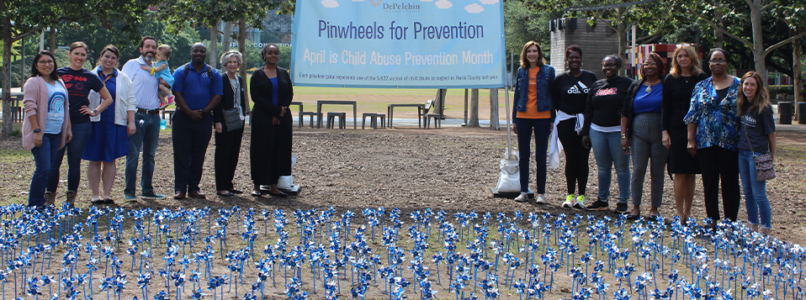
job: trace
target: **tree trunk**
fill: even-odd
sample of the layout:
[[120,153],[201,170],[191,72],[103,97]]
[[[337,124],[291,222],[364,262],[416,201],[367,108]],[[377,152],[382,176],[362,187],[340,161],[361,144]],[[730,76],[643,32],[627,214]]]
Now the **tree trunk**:
[[798,111],[798,103],[803,101],[803,97],[802,92],[803,82],[801,76],[802,72],[801,59],[801,48],[800,39],[797,39],[792,42],[793,44],[793,58],[794,100],[793,102],[795,107],[795,118],[797,121]]
[[247,69],[249,69],[249,65],[246,59],[245,51],[246,29],[247,25],[245,19],[240,19],[238,25],[238,47],[239,51],[242,55],[242,59],[243,59],[240,70],[240,74],[245,83],[245,88],[244,92],[246,97],[245,102],[246,107],[245,114],[247,114],[251,111],[250,100],[250,93],[248,89],[247,76]]
[[[752,36],[753,38],[753,47],[752,51],[754,56],[755,66],[755,70],[762,78],[766,84],[767,80],[765,57],[767,53],[766,53],[763,42],[763,30],[761,17],[761,0],[752,0],[752,5],[750,5],[751,11]],[[742,74],[736,74],[740,76]]]
[[490,89],[490,103],[491,107],[490,112],[490,129],[495,130],[500,130],[499,117],[499,110],[498,91],[497,87]]
[[208,50],[208,64],[214,68],[217,68],[217,64],[218,56],[217,58],[218,49],[217,45],[218,41],[217,42],[218,34],[218,22],[214,22],[216,23],[210,28],[210,47]]
[[49,46],[51,53],[54,53],[55,55],[56,48],[56,24],[53,24],[50,29],[49,40]]
[[478,111],[479,105],[479,89],[471,89],[470,119],[468,123],[467,127],[480,127],[479,120],[479,115]]
[[[714,44],[714,48],[723,48],[724,46],[724,35],[721,31],[714,29],[714,35],[715,39]],[[719,6],[719,2],[718,0],[714,0],[714,5],[717,9],[714,10],[715,17],[715,21],[719,22],[722,18],[721,12],[718,10]],[[706,58],[703,62],[707,61],[707,59]]]
[[232,30],[232,22],[226,22],[224,28],[224,32],[222,42],[222,52],[226,52],[230,50],[230,45]]
[[[617,14],[618,30],[617,30],[619,42],[618,45],[618,56],[622,58],[626,65],[627,61],[625,57],[626,47],[626,34],[627,36],[626,26],[623,21],[623,16],[624,8],[620,7],[621,8],[617,8]],[[622,67],[619,71],[619,76],[626,76],[626,68]]]
[[[12,130],[11,107],[11,95],[10,91],[11,85],[11,62],[12,32],[11,21],[7,18],[2,18],[3,34],[3,40],[4,44],[3,51],[3,60],[2,73],[3,77],[2,82],[0,85],[2,87],[3,115],[3,126],[0,135],[5,136],[9,136]],[[0,10],[6,10],[4,1],[0,1]]]

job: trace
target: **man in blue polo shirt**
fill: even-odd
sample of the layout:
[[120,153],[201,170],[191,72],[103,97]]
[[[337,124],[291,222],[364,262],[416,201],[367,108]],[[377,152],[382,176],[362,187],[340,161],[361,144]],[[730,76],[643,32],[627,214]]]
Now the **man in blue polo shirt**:
[[199,184],[201,179],[205,155],[212,133],[213,117],[210,112],[218,105],[223,94],[222,78],[219,72],[206,64],[207,48],[201,43],[195,43],[191,49],[191,63],[187,64],[176,69],[173,75],[175,79],[173,90],[177,107],[173,123],[172,138],[174,151],[175,193],[174,199],[185,199],[188,195],[192,198],[205,198],[204,194],[200,192]]

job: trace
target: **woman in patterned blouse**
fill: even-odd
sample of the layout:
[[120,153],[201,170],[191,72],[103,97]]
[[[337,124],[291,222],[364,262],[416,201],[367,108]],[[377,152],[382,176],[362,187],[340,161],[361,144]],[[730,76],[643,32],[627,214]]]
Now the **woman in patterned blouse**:
[[738,163],[739,119],[737,115],[737,97],[740,85],[739,79],[726,73],[730,55],[724,50],[715,47],[709,54],[709,66],[712,72],[712,76],[698,83],[695,88],[692,96],[690,108],[684,119],[688,127],[688,143],[687,148],[690,153],[698,156],[702,173],[704,194],[707,216],[713,220],[712,229],[720,219],[718,200],[719,185],[721,181],[723,208],[726,218],[735,221],[737,217],[740,203],[740,196]]

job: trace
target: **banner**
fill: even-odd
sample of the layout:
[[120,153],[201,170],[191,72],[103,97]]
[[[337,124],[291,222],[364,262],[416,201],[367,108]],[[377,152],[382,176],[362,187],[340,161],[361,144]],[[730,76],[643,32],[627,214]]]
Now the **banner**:
[[301,86],[351,87],[413,88],[488,88],[503,87],[505,80],[505,66],[503,4],[500,0],[305,0],[297,2],[295,17],[291,71],[293,84]]

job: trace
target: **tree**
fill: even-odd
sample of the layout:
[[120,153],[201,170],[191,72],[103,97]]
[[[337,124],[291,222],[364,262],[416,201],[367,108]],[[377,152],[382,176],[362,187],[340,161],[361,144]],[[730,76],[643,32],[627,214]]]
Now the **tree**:
[[[0,14],[3,30],[3,62],[10,62],[11,56],[11,46],[16,42],[26,37],[39,32],[48,27],[64,22],[74,22],[84,20],[94,20],[93,26],[107,26],[110,19],[115,18],[122,18],[127,25],[122,28],[124,32],[131,32],[139,21],[139,13],[146,9],[152,0],[39,0],[33,5],[32,1],[22,0],[0,0]],[[11,74],[10,63],[4,63],[2,71],[3,77],[1,86],[3,91],[2,98],[4,102],[3,109],[6,116],[10,115],[10,86]],[[0,134],[7,135],[11,133],[12,126],[10,118],[4,118],[3,127]]]
[[[731,0],[714,0],[714,4],[691,0],[671,0],[668,5],[679,11],[688,12],[707,24],[715,30],[745,45],[753,54],[755,70],[766,80],[766,58],[772,51],[806,35],[806,28],[798,26],[806,22],[804,11],[806,7],[806,1],[802,0],[745,0],[745,4],[740,7],[733,5],[725,5],[721,1],[729,2]],[[762,20],[765,16],[774,20],[778,19],[784,21],[790,29],[788,38],[773,43],[765,47],[764,34],[764,28]],[[732,24],[732,18],[749,19],[751,24],[749,37],[740,33],[746,28],[726,26],[719,24]],[[742,8],[749,9],[749,15],[741,10]]]

